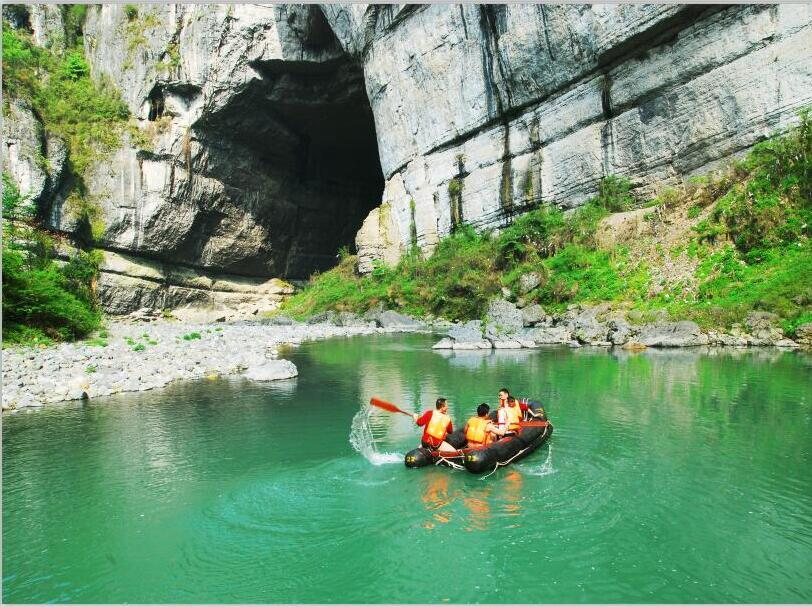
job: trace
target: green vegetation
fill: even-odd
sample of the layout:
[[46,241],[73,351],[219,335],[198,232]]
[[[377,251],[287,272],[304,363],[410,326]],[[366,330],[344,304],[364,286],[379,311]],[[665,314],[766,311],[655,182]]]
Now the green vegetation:
[[124,8],[125,14],[129,22],[130,21],[134,21],[138,16],[138,7],[133,4],[126,4]]
[[[64,139],[69,148],[71,165],[77,177],[81,177],[89,165],[120,145],[121,134],[130,113],[110,83],[97,84],[90,78],[89,67],[84,57],[80,37],[60,55],[51,50],[34,45],[28,35],[3,24],[3,90],[7,98],[19,98],[28,101],[42,120],[46,129]],[[78,184],[79,195],[86,194]]]
[[[29,104],[47,132],[64,140],[68,148],[67,182],[73,186],[64,208],[84,226],[84,242],[93,242],[104,230],[101,211],[86,190],[83,178],[86,169],[118,146],[128,117],[128,110],[112,86],[106,83],[99,85],[93,81],[83,53],[82,28],[87,9],[85,5],[65,5],[62,9],[65,26],[65,51],[35,46],[28,34],[3,24],[3,73],[4,111],[8,116],[10,100],[21,100]],[[4,343],[49,343],[54,340],[77,339],[98,328],[100,317],[94,292],[100,256],[96,251],[79,251],[63,266],[54,261],[54,238],[39,226],[36,208],[22,196],[10,177],[3,174],[3,339]],[[42,156],[37,161],[48,173],[52,168],[48,160]],[[92,345],[107,345],[101,337]]]
[[49,235],[35,227],[35,210],[9,177],[3,174],[3,235],[2,258],[3,267],[2,282],[3,342],[10,343],[48,344],[55,340],[75,339],[84,336],[98,327],[100,319],[92,286],[95,282],[100,258],[97,253],[79,251],[66,263],[60,266],[53,258],[53,243]]
[[184,341],[198,340],[202,338],[200,333],[198,332],[191,332],[191,333],[183,335],[182,338]]
[[[766,310],[780,315],[787,333],[812,319],[812,252],[809,238],[812,231],[812,121],[808,112],[803,112],[799,125],[781,136],[755,146],[744,160],[733,163],[722,173],[690,181],[685,188],[664,190],[655,200],[635,202],[630,193],[631,185],[625,178],[607,176],[599,186],[599,195],[575,211],[566,214],[552,207],[539,208],[521,216],[502,232],[478,234],[464,223],[442,241],[428,260],[411,250],[393,269],[378,265],[369,276],[357,276],[355,258],[344,254],[337,268],[312,277],[308,286],[285,303],[280,312],[300,318],[328,309],[361,312],[380,304],[418,315],[432,314],[452,319],[482,318],[490,299],[499,295],[505,286],[517,297],[520,277],[532,271],[538,274],[541,284],[522,298],[528,303],[537,302],[556,312],[570,304],[608,302],[640,310],[643,315],[664,308],[672,317],[693,319],[706,327],[726,327],[743,320],[751,310]],[[645,221],[658,222],[667,216],[683,218],[689,225],[678,245],[665,239],[601,249],[595,235],[599,225],[608,214],[636,207],[653,206]],[[665,271],[664,288],[655,288],[652,277],[668,253],[676,257],[683,256],[690,269],[687,277],[672,277]],[[457,196],[460,192],[453,180],[449,184],[449,194]],[[673,222],[669,220],[661,225],[663,232]]]

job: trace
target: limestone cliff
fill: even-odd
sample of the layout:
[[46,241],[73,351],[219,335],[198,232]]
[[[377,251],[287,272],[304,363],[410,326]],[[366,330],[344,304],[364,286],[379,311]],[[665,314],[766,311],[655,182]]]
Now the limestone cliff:
[[[363,60],[367,91],[375,118],[390,221],[375,235],[370,224],[381,222],[373,215],[357,242],[363,269],[387,247],[402,250],[414,241],[428,249],[460,220],[479,227],[497,227],[510,221],[518,211],[543,201],[569,208],[595,194],[600,178],[612,174],[629,178],[640,196],[651,196],[657,187],[708,169],[781,129],[796,118],[798,109],[812,102],[812,11],[809,5],[536,5],[328,5],[322,9],[346,51]],[[396,234],[397,245],[385,244]]]
[[[428,250],[459,221],[483,228],[503,225],[524,209],[543,202],[572,207],[594,194],[602,175],[625,175],[641,195],[650,195],[656,187],[709,168],[791,123],[800,107],[812,104],[812,10],[809,5],[734,6],[680,5],[137,5],[137,15],[123,5],[102,5],[89,9],[83,39],[94,77],[109,79],[121,92],[137,126],[110,160],[95,165],[85,179],[104,215],[105,231],[99,244],[109,252],[99,290],[109,311],[119,313],[145,306],[272,304],[286,289],[269,278],[301,278],[333,264],[337,250],[356,239],[362,270],[369,271],[375,258],[391,263],[412,243]],[[26,191],[36,194],[54,229],[73,231],[57,178],[41,173],[32,158],[47,157],[52,167],[64,165],[64,147],[48,139],[24,106],[14,105],[5,127],[4,160]],[[39,37],[53,37],[55,14],[33,6],[28,24]]]

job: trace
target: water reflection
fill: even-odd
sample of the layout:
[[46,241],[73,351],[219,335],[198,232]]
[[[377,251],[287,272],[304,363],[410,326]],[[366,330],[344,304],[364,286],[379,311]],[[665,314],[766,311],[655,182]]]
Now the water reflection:
[[500,471],[500,478],[492,482],[445,469],[433,468],[416,472],[425,475],[421,480],[419,498],[426,513],[420,526],[427,529],[433,529],[439,525],[454,523],[466,532],[481,532],[488,531],[496,521],[497,528],[510,529],[523,526],[519,517],[523,514],[523,495],[525,479],[523,473],[516,469]]

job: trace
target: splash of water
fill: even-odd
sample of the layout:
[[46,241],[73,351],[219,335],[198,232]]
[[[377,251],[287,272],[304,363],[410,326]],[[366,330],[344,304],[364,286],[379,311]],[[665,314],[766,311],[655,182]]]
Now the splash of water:
[[522,472],[529,475],[542,477],[554,473],[554,470],[552,462],[552,453],[553,449],[552,445],[549,444],[546,458],[543,463],[530,466],[522,466],[521,468]]
[[364,405],[355,415],[352,421],[349,441],[354,450],[363,456],[369,462],[377,466],[385,464],[402,463],[404,458],[403,454],[395,453],[381,453],[376,450],[370,422],[371,409]]

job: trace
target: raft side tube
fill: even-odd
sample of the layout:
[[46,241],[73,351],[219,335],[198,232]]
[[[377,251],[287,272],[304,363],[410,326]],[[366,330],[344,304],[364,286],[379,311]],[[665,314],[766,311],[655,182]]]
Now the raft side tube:
[[420,447],[408,452],[405,457],[405,464],[407,468],[419,468],[434,464],[434,459],[432,456],[430,451],[422,447]]

